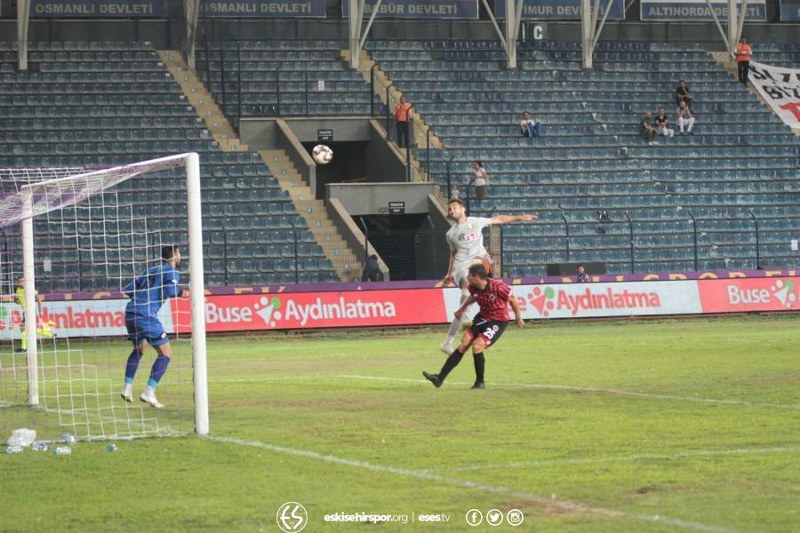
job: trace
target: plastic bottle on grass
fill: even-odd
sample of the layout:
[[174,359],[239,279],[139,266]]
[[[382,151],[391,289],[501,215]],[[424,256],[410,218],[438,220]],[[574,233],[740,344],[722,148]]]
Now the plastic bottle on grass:
[[13,431],[12,436],[8,440],[8,445],[12,447],[19,446],[28,446],[35,441],[36,437],[36,431],[31,429],[24,428],[20,428]]
[[15,454],[22,453],[24,448],[21,446],[8,446],[4,448],[3,453],[6,454]]
[[32,448],[34,451],[39,452],[45,452],[48,450],[48,446],[46,443],[37,441],[33,443]]
[[54,449],[54,455],[58,456],[65,455],[71,455],[71,447],[67,446],[61,446]]

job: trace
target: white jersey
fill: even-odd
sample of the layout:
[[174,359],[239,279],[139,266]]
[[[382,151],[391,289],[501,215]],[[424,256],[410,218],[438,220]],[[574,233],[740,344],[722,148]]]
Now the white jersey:
[[453,225],[447,233],[446,238],[451,251],[455,253],[453,270],[456,283],[466,279],[466,272],[473,260],[485,258],[489,254],[484,246],[482,229],[492,224],[490,218],[476,217],[467,217],[465,223]]

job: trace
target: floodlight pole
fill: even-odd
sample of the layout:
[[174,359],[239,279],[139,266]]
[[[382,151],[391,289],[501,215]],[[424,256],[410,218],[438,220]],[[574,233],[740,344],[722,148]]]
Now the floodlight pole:
[[727,33],[723,28],[718,16],[714,10],[710,0],[705,0],[707,6],[712,16],[729,53],[733,54],[743,31],[743,26],[746,18],[747,0],[742,0],[741,11],[737,10],[737,0],[728,0],[728,20]]
[[366,4],[366,0],[350,0],[348,6],[348,18],[350,63],[351,69],[358,69],[360,66],[360,58],[362,49],[383,0],[376,0],[371,7],[372,11],[367,25],[362,34],[361,29]]
[[606,21],[614,2],[619,0],[609,0],[605,7],[602,18],[598,24],[598,17],[601,8],[601,4],[600,0],[595,0],[594,8],[592,9],[591,0],[581,0],[581,22],[582,64],[583,68],[588,70],[593,68],[593,54]]
[[195,71],[196,65],[196,49],[197,29],[199,14],[199,8],[200,0],[184,0],[185,36],[184,50],[186,55],[186,60],[189,67],[192,71]]
[[31,4],[30,0],[18,0],[17,5],[17,28],[18,50],[18,70],[23,71],[28,71],[28,37],[30,14]]
[[505,2],[506,17],[505,22],[505,34],[501,30],[494,13],[490,7],[487,0],[482,0],[483,5],[487,12],[503,47],[507,55],[507,69],[517,69],[517,43],[521,22],[523,0],[497,0]]

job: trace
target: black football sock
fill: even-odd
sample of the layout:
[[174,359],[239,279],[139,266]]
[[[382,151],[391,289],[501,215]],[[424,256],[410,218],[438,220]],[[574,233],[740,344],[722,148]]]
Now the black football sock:
[[444,381],[447,375],[458,365],[462,358],[464,354],[457,349],[455,349],[445,362],[442,368],[438,374],[440,381]]
[[482,353],[473,353],[474,364],[475,368],[476,378],[476,382],[484,382],[484,378],[485,360],[484,354]]

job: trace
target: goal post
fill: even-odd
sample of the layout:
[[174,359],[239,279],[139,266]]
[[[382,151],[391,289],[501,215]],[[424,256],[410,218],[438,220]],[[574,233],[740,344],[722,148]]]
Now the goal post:
[[[36,273],[42,262],[37,258],[35,220],[47,214],[47,231],[51,231],[67,217],[49,221],[49,214],[57,211],[75,209],[74,225],[91,228],[87,236],[76,230],[74,237],[78,254],[87,253],[105,263],[107,279],[116,281],[120,286],[103,289],[107,291],[121,290],[126,276],[132,279],[147,267],[136,255],[139,245],[132,243],[127,250],[120,244],[119,258],[131,256],[129,264],[111,264],[109,251],[104,249],[109,240],[132,242],[144,236],[146,259],[152,259],[152,251],[160,248],[150,240],[160,241],[161,234],[149,227],[145,215],[133,212],[141,206],[105,203],[105,196],[117,194],[114,188],[135,177],[183,170],[185,184],[176,190],[185,192],[184,198],[173,195],[174,203],[186,203],[185,226],[188,234],[189,312],[189,326],[181,329],[191,333],[192,395],[195,434],[207,435],[210,429],[208,409],[202,214],[199,155],[194,152],[169,156],[91,172],[28,172],[33,169],[9,169],[9,173],[22,172],[23,178],[13,181],[13,190],[9,195],[9,185],[0,191],[0,227],[20,223],[21,272],[24,279],[24,331],[20,331],[20,343],[25,342],[25,373],[27,377],[27,403],[29,408],[55,412],[60,422],[81,410],[81,417],[90,418],[96,414],[83,413],[97,406],[100,434],[88,429],[83,436],[88,439],[133,436],[150,436],[150,431],[143,430],[149,415],[128,412],[133,408],[103,405],[116,393],[99,392],[88,402],[89,406],[76,408],[74,401],[59,390],[55,394],[57,405],[43,405],[40,390],[46,372],[56,375],[56,389],[62,384],[59,375],[76,372],[78,385],[69,382],[69,395],[77,387],[82,395],[86,389],[87,374],[97,373],[96,368],[87,372],[83,360],[78,364],[46,361],[38,346],[40,328]],[[106,220],[105,216],[120,216],[123,205],[131,227],[144,224],[144,233],[122,229],[119,220]],[[9,385],[2,383],[9,364],[0,359],[0,408],[16,404],[2,397]],[[127,195],[150,192],[150,186],[130,185]],[[80,208],[98,199],[100,205],[88,210],[88,220],[83,220]],[[103,217],[96,230],[93,212],[100,210]],[[105,367],[113,368],[119,360],[110,358]],[[116,413],[124,411],[128,419],[118,419]],[[8,257],[3,257],[0,265],[12,264]],[[104,379],[110,383],[113,379],[113,371],[109,370],[109,377]],[[93,421],[82,422],[87,427],[96,427]],[[20,372],[12,367],[9,372],[17,376]],[[171,179],[163,179],[160,183],[174,183]],[[68,240],[66,232],[61,234],[62,241]],[[67,347],[68,354],[80,351]],[[79,258],[79,277],[83,273]],[[114,427],[109,436],[106,427]]]

